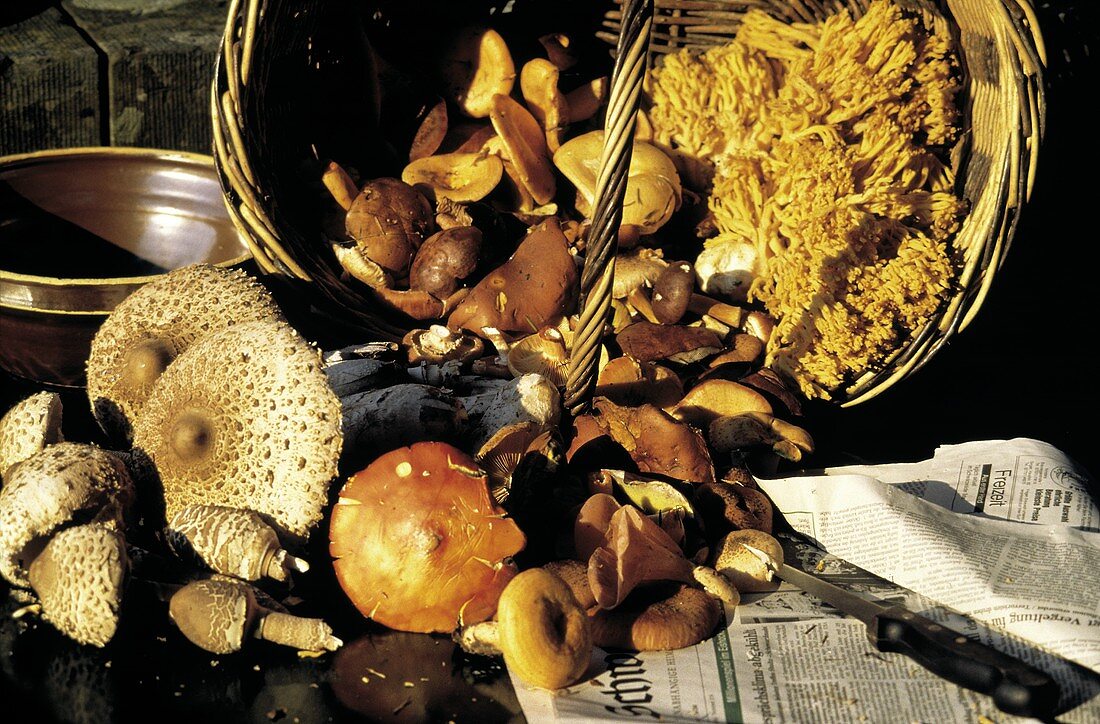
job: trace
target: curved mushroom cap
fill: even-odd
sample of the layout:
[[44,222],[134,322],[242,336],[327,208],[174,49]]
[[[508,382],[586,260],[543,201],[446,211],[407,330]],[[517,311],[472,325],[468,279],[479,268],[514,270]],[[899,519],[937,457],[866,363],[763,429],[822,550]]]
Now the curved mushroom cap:
[[242,270],[228,269],[207,264],[196,264],[174,270],[140,288],[120,303],[100,327],[92,341],[87,367],[87,390],[94,414],[103,430],[113,438],[130,441],[132,425],[159,376],[173,359],[206,334],[248,321],[283,317],[281,311],[271,295],[259,282]]
[[79,525],[57,533],[30,566],[29,579],[41,602],[43,617],[63,633],[79,643],[104,647],[116,632],[129,563],[124,537],[117,531],[100,524]]
[[[633,146],[622,212],[622,224],[637,226],[642,234],[652,234],[668,221],[681,204],[682,190],[679,175],[673,162],[663,151],[648,142],[635,140]],[[560,146],[553,156],[554,165],[576,186],[580,197],[589,208],[594,207],[598,167],[604,141],[604,130],[595,130],[575,137]]]
[[720,621],[721,607],[718,599],[702,590],[686,584],[670,584],[637,591],[619,606],[610,610],[596,608],[590,615],[594,644],[605,648],[616,647],[640,651],[674,650],[697,644],[712,633]]
[[112,528],[122,527],[134,499],[134,488],[127,468],[117,456],[89,444],[62,442],[46,448],[14,467],[0,492],[0,575],[16,586],[30,587],[27,569],[48,537],[68,522],[78,518],[83,522],[100,522]]
[[4,478],[8,469],[52,444],[59,442],[63,439],[61,427],[62,421],[62,407],[61,398],[58,393],[45,391],[34,394],[19,402],[9,409],[0,420],[0,479]]
[[490,497],[486,475],[466,453],[446,443],[422,442],[384,454],[345,483],[330,518],[330,549],[338,582],[354,605],[366,616],[391,629],[422,632],[452,632],[458,625],[481,622],[494,614],[501,591],[518,571],[511,559],[527,545],[523,532]]
[[167,519],[187,505],[200,503],[252,509],[292,541],[307,538],[311,528],[321,520],[330,482],[336,476],[342,446],[341,405],[322,370],[320,353],[286,323],[269,321],[244,323],[204,337],[182,354],[164,374],[134,425],[134,448],[140,459],[156,469],[143,472],[160,482]]

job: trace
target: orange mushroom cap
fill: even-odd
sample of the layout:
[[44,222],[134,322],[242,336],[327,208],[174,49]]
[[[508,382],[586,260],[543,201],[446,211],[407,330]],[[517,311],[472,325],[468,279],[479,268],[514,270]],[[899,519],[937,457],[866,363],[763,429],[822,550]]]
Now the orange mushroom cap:
[[366,616],[391,629],[418,632],[451,632],[458,626],[487,620],[494,614],[500,593],[518,571],[511,558],[526,546],[525,534],[490,497],[487,477],[470,456],[447,443],[423,442],[386,453],[348,480],[331,515],[329,537],[337,580],[356,607]]

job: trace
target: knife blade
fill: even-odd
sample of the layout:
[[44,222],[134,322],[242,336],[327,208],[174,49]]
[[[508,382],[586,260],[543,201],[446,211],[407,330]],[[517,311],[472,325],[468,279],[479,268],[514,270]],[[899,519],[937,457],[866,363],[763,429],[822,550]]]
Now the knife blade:
[[[958,685],[990,696],[999,710],[1015,715],[1047,719],[1054,714],[1060,697],[1060,687],[1050,676],[1022,661],[960,634],[902,606],[888,605],[864,598],[852,592],[785,564],[778,565],[769,557],[769,565],[777,577],[823,600],[842,612],[862,621],[867,627],[868,638],[879,651],[904,654],[933,673]],[[768,557],[762,551],[757,554]]]

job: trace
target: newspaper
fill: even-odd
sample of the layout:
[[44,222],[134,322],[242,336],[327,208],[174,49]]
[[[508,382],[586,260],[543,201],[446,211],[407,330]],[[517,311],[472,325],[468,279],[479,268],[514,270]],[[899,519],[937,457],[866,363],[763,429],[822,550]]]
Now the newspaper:
[[[918,463],[848,467],[807,476],[759,481],[793,528],[817,542],[827,553],[791,537],[782,537],[787,563],[874,598],[907,607],[1046,671],[1062,685],[1059,722],[1100,722],[1100,535],[1088,475],[1058,450],[1035,440],[975,442],[940,448],[931,460]],[[902,655],[879,652],[869,643],[864,623],[844,616],[812,596],[784,584],[776,592],[746,596],[738,607],[727,610],[720,631],[697,646],[669,652],[594,651],[590,669],[579,685],[557,692],[533,689],[512,677],[524,714],[530,722],[588,722],[596,720],[751,722],[1016,722],[1029,720],[1004,714],[987,697],[946,682]]]

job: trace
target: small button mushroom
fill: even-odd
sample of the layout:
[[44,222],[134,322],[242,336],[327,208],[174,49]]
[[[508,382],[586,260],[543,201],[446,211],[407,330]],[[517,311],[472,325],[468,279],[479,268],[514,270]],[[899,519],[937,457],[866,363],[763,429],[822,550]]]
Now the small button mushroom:
[[433,225],[433,213],[430,203],[419,191],[400,179],[384,177],[372,180],[363,186],[347,214],[346,228],[361,254],[381,267],[384,271],[397,277],[405,275],[415,253]]
[[721,618],[721,605],[718,599],[700,589],[682,583],[669,583],[638,590],[621,605],[611,610],[595,609],[590,618],[594,644],[604,648],[620,648],[637,651],[668,651],[692,646],[704,640],[713,633]]
[[291,571],[306,572],[309,568],[307,562],[290,554],[281,544],[275,531],[253,511],[222,506],[197,504],[186,506],[177,511],[168,524],[165,537],[172,551],[184,560],[197,560],[212,571],[249,581],[270,578],[279,581],[286,581]]
[[436,233],[426,239],[417,252],[412,262],[409,275],[409,289],[425,291],[440,299],[445,299],[456,291],[462,283],[474,272],[478,265],[482,234],[475,226],[466,226],[447,229]]
[[496,30],[480,26],[469,26],[459,29],[439,57],[439,68],[446,93],[463,113],[474,118],[484,118],[489,116],[494,95],[502,94],[506,95],[512,92],[516,74],[514,62],[505,40]]
[[438,202],[443,199],[461,203],[478,201],[486,197],[500,182],[505,169],[500,158],[494,155],[477,152],[455,152],[446,154],[432,155],[417,159],[405,166],[400,177],[403,181]]
[[62,426],[62,403],[60,395],[55,392],[46,391],[34,394],[16,403],[0,419],[0,480],[4,479],[11,467],[40,451],[47,446],[63,441]]
[[88,444],[69,442],[59,442],[44,449],[12,468],[0,493],[0,574],[11,584],[25,588],[31,586],[27,570],[44,545],[54,533],[73,521],[102,523],[115,529],[124,529],[135,497],[134,486],[126,466],[117,455]]
[[695,282],[692,266],[685,262],[671,262],[658,276],[654,283],[651,299],[651,306],[657,322],[664,324],[675,324],[679,322],[688,309]]
[[699,288],[706,294],[715,295],[735,301],[742,302],[746,300],[749,289],[762,270],[762,262],[754,244],[745,238],[732,234],[710,238],[694,262],[694,268]]
[[28,580],[39,599],[43,618],[68,637],[79,643],[103,647],[112,639],[117,629],[124,590],[130,563],[124,538],[118,531],[100,524],[87,524],[68,528],[54,535],[42,551],[29,566]]
[[321,619],[298,617],[285,612],[267,608],[260,604],[256,589],[246,582],[226,577],[215,577],[191,582],[174,592],[169,602],[169,617],[188,640],[203,649],[216,654],[227,654],[241,650],[250,637],[306,651],[335,651],[344,643],[333,635],[332,629]]
[[520,573],[510,581],[501,594],[495,620],[466,627],[459,632],[459,643],[468,651],[502,654],[507,668],[522,680],[532,686],[551,690],[563,688],[575,683],[584,675],[591,661],[592,643],[589,618],[568,585],[554,573],[541,568],[531,568]]
[[485,621],[495,612],[501,591],[518,571],[511,559],[527,545],[524,533],[490,497],[487,476],[468,455],[452,445],[439,442],[421,442],[383,454],[343,485],[330,517],[329,545],[337,580],[351,602],[365,616],[389,628],[417,632],[450,632],[460,625]]
[[773,575],[783,563],[784,556],[781,544],[767,532],[753,529],[731,531],[720,540],[713,550],[711,558],[713,568],[730,579],[740,592],[765,592],[777,590],[781,582]]

